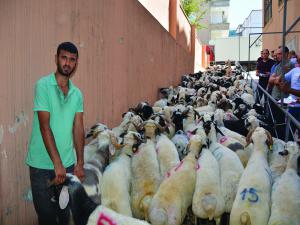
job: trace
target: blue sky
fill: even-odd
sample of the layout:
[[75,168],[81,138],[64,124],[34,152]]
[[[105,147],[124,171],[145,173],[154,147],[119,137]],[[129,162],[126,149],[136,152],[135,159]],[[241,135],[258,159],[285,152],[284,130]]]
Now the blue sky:
[[229,16],[228,14],[230,25],[230,29],[236,29],[239,24],[243,23],[244,20],[249,14],[253,9],[262,9],[262,0],[230,0]]

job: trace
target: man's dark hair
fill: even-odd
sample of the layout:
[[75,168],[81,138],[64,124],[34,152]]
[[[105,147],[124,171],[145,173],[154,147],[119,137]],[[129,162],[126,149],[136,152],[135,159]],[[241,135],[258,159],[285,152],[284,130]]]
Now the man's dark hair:
[[[289,48],[286,46],[285,45],[284,52],[285,53],[289,53]],[[279,48],[282,48],[282,46],[279,46]]]
[[69,52],[73,54],[76,54],[78,58],[78,51],[77,47],[72,43],[70,42],[64,42],[60,44],[57,49],[57,56],[59,56],[61,50],[63,50]]
[[262,52],[265,51],[269,54],[269,50],[267,49],[263,49]]

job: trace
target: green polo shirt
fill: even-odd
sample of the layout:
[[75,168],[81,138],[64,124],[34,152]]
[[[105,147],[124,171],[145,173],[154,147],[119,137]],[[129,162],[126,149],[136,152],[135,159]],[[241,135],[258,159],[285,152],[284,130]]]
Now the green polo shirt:
[[65,97],[56,80],[54,73],[50,74],[50,75],[43,77],[35,83],[34,109],[33,107],[34,114],[31,138],[30,140],[26,162],[29,166],[42,169],[53,169],[54,167],[53,163],[46,149],[41,135],[37,111],[46,111],[50,113],[50,125],[60,157],[65,168],[75,164],[75,159],[73,143],[73,124],[76,112],[83,112],[83,99],[81,91],[76,87],[73,84],[71,80],[69,80],[69,88],[68,95]]

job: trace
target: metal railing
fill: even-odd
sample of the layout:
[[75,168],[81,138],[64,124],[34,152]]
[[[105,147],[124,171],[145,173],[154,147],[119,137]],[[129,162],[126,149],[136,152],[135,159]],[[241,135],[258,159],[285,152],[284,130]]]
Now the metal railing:
[[[292,140],[297,142],[299,137],[295,137],[295,134],[298,129],[298,134],[300,134],[300,122],[293,117],[287,110],[290,107],[285,108],[280,105],[274,98],[249,75],[249,72],[245,72],[247,73],[247,77],[246,78],[248,84],[249,82],[249,76],[250,78],[250,84],[253,89],[253,84],[255,84],[256,88],[255,92],[259,100],[260,104],[266,106],[273,125],[275,137],[281,139],[285,141]],[[271,105],[272,102],[276,109],[276,110],[280,110],[280,112],[284,114],[285,118],[285,122],[283,123],[277,123],[274,114],[274,109]],[[278,133],[278,127],[281,126],[285,126],[285,132],[284,137],[280,136]],[[260,97],[259,91],[264,94]]]

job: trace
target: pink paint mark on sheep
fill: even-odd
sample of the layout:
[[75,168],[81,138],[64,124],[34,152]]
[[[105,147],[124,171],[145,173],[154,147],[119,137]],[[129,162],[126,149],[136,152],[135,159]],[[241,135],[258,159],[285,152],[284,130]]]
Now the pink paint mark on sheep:
[[227,141],[229,139],[225,136],[223,136],[219,141],[219,143],[223,144],[223,143]]
[[102,213],[101,213],[98,220],[97,225],[117,225],[117,223],[116,223],[108,216]]
[[188,130],[187,135],[190,140],[191,136],[195,135],[191,132],[189,131]]
[[183,161],[182,161],[175,167],[174,171],[176,171],[183,165]]
[[132,154],[137,155],[138,155],[140,151],[138,150],[140,149],[137,150]]
[[169,178],[171,176],[171,172],[169,170],[166,174],[166,178]]
[[196,165],[196,171],[200,170],[200,164],[198,162]]

